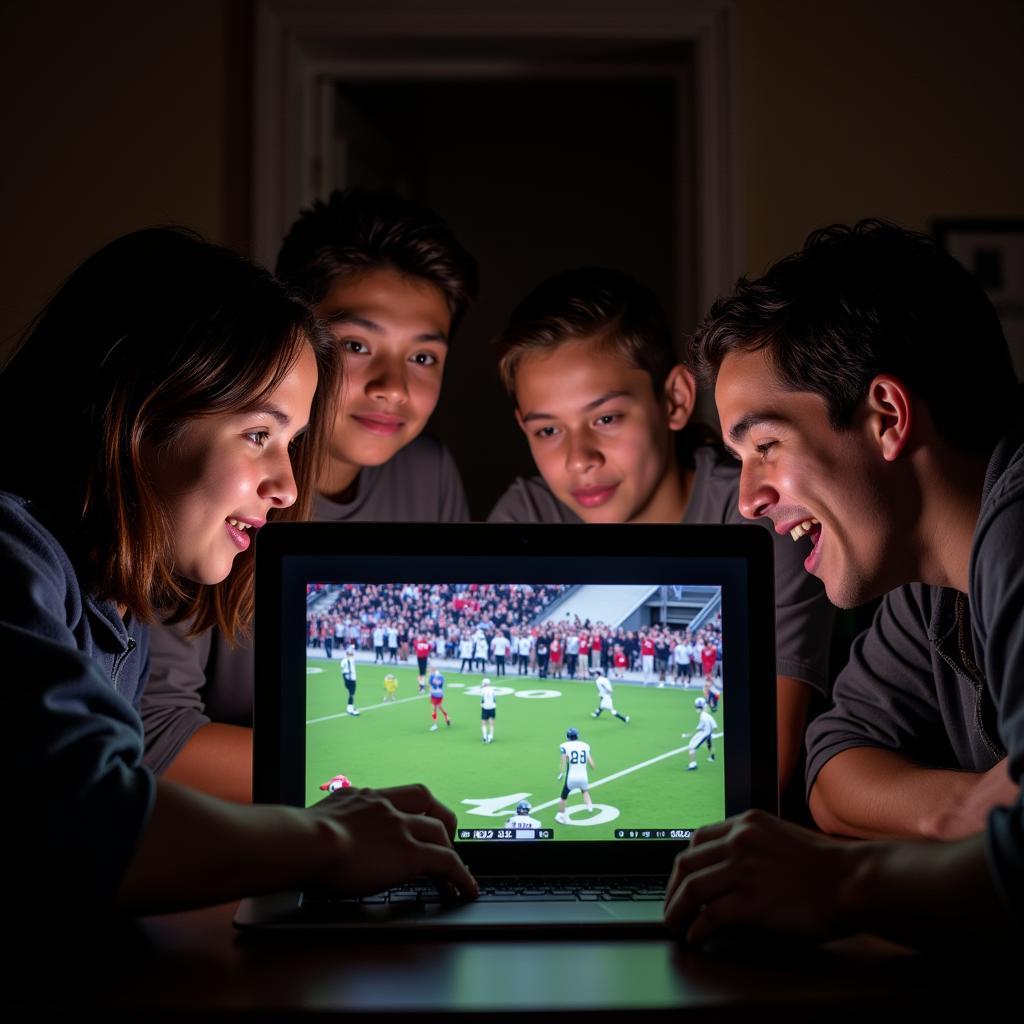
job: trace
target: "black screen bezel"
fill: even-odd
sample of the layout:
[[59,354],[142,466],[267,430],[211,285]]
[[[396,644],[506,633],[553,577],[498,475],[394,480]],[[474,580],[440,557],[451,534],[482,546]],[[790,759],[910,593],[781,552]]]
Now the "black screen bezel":
[[[256,580],[254,742],[254,799],[259,802],[304,806],[306,686],[280,686],[279,679],[305,679],[305,645],[287,646],[284,637],[305,635],[307,582],[412,582],[713,583],[722,587],[723,619],[727,629],[730,673],[724,725],[731,739],[725,769],[727,816],[755,807],[777,812],[773,541],[759,525],[596,525],[289,523],[267,525],[256,536]],[[580,873],[579,843],[456,843],[465,862],[476,872],[529,874],[531,869]],[[664,871],[684,842],[586,841],[587,873],[620,872],[626,859],[632,871]],[[746,632],[729,626],[740,615],[748,622]]]

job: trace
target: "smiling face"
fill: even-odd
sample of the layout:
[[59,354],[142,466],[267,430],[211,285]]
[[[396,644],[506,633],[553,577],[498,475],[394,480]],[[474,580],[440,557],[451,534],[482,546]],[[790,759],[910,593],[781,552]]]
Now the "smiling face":
[[389,269],[376,269],[351,277],[338,278],[317,307],[317,314],[324,318],[342,349],[344,364],[344,388],[330,445],[330,459],[319,484],[325,494],[335,494],[347,488],[362,467],[383,464],[421,433],[438,401],[448,345],[451,315],[442,292],[429,282],[401,275]]
[[275,390],[256,408],[247,411],[218,413],[188,422],[181,438],[152,452],[149,461],[154,467],[155,489],[170,518],[174,541],[174,570],[177,575],[201,584],[215,584],[226,578],[236,555],[250,546],[253,532],[265,523],[270,509],[291,506],[297,497],[289,446],[307,424],[317,381],[316,361],[310,346],[304,345],[297,360]]
[[537,467],[556,497],[587,522],[679,522],[686,507],[686,482],[674,454],[673,431],[684,426],[689,414],[655,396],[650,375],[607,348],[585,339],[567,342],[551,350],[535,350],[524,355],[515,367],[516,418],[526,435]]
[[822,580],[830,600],[839,607],[854,607],[912,578],[903,564],[911,527],[902,511],[913,504],[899,500],[898,481],[879,444],[878,419],[864,410],[845,431],[835,431],[829,423],[825,400],[814,393],[784,389],[762,350],[750,352],[734,351],[724,358],[718,374],[715,393],[725,442],[742,463],[739,509],[748,518],[769,517],[778,533],[791,533],[795,541],[809,534],[813,547],[804,564],[807,570]]

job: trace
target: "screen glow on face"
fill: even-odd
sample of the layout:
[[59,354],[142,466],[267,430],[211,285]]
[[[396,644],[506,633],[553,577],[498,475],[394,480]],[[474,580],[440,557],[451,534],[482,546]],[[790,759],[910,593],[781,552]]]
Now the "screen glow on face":
[[460,840],[681,839],[698,826],[724,818],[724,681],[721,588],[707,585],[624,585],[355,583],[317,582],[306,586],[305,804],[309,806],[345,785],[379,787],[421,782],[457,814]]

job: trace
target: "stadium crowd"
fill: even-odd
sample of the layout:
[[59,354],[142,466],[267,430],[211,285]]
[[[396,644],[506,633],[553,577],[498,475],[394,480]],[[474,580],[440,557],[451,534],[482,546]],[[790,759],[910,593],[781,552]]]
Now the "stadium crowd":
[[372,652],[376,661],[404,662],[410,658],[410,645],[417,640],[429,639],[432,656],[458,662],[461,671],[487,671],[490,665],[496,674],[536,675],[541,678],[585,678],[594,670],[616,679],[639,674],[643,682],[688,684],[692,681],[721,679],[723,650],[720,613],[697,630],[659,625],[630,630],[578,618],[540,619],[544,612],[565,588],[557,585],[481,584],[350,584],[340,587],[328,603],[307,615],[307,643],[331,657],[334,649],[352,645],[357,651]]

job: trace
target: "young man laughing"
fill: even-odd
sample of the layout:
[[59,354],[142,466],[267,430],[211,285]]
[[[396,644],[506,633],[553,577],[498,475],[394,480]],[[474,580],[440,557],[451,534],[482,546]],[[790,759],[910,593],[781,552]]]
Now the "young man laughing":
[[[838,714],[868,722],[860,739],[824,725],[825,744],[810,742],[811,807],[825,827],[843,818],[816,792],[829,764],[872,744],[865,772],[849,763],[839,785],[860,809],[860,829],[834,829],[868,836],[891,835],[893,819],[944,821],[949,842],[837,842],[755,812],[701,830],[677,861],[666,899],[666,919],[695,942],[736,927],[766,928],[817,938],[867,930],[919,945],[965,938],[989,941],[1020,929],[1024,900],[1024,814],[1019,792],[1024,761],[1024,407],[996,312],[970,275],[930,239],[876,221],[814,233],[802,251],[780,262],[759,280],[741,280],[735,295],[716,304],[692,341],[692,357],[715,391],[725,440],[742,464],[739,505],[746,517],[769,519],[777,532],[813,540],[804,567],[822,581],[832,602],[847,607],[887,594],[870,633],[855,644],[852,686],[836,685]],[[988,761],[960,772],[969,739],[988,751]],[[936,752],[934,760],[916,763],[906,748]],[[888,745],[869,733],[888,734]]]

